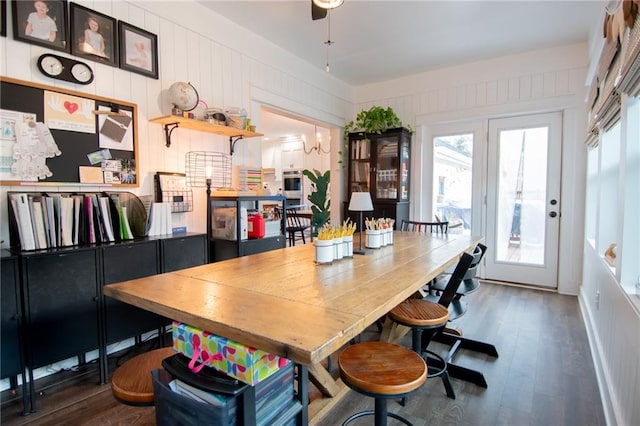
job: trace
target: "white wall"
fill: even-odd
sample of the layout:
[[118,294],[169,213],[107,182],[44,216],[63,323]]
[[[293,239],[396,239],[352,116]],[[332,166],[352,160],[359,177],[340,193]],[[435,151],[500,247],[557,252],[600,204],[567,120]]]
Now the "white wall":
[[[375,104],[394,108],[404,123],[410,124],[417,130],[412,143],[412,175],[411,215],[419,218],[428,201],[431,189],[430,167],[419,167],[431,163],[427,146],[430,142],[430,128],[441,124],[469,123],[486,128],[486,119],[547,111],[563,111],[562,181],[560,252],[558,280],[560,293],[577,295],[581,280],[584,190],[586,155],[584,140],[587,113],[584,101],[586,94],[585,84],[588,67],[588,52],[586,43],[572,45],[512,55],[411,76],[395,80],[356,88],[356,110],[366,109]],[[481,142],[486,150],[486,133]],[[483,226],[473,230],[483,234]]]
[[584,283],[580,290],[579,298],[582,315],[585,322],[602,398],[607,424],[630,425],[640,424],[640,350],[640,313],[628,298],[637,297],[626,293],[617,281],[615,276],[600,254],[585,240],[584,249]]
[[[35,64],[36,58],[49,49],[13,40],[10,21],[7,38],[0,38],[0,75],[136,103],[138,107],[138,176],[141,187],[130,190],[138,195],[153,195],[153,174],[157,171],[184,172],[184,158],[187,151],[210,151],[229,152],[229,141],[225,137],[180,129],[174,130],[171,148],[165,148],[162,126],[149,123],[148,119],[168,114],[171,108],[165,92],[174,81],[190,81],[209,106],[243,106],[260,132],[259,109],[261,105],[268,105],[340,127],[351,115],[352,88],[268,42],[235,25],[199,4],[191,2],[95,0],[77,2],[85,6],[158,35],[160,80],[156,80],[108,66],[85,60],[95,71],[95,80],[91,85],[83,86],[52,80],[41,75]],[[194,188],[194,212],[174,214],[174,225],[186,225],[189,231],[204,232],[205,188]],[[238,141],[232,165],[260,166],[260,137]],[[7,207],[0,208],[0,239],[6,240],[1,247],[8,247]],[[6,205],[6,191],[33,191],[38,189],[32,186],[11,187],[3,186],[0,193],[0,205]],[[46,191],[93,191],[101,188],[75,186],[47,187]],[[333,166],[339,174],[340,168],[336,161],[332,161]],[[335,140],[334,152],[339,151],[339,141]],[[341,187],[339,180],[334,186]]]

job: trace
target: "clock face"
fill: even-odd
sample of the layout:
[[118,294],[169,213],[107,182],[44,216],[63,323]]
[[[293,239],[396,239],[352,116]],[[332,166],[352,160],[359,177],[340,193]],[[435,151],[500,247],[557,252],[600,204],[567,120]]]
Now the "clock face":
[[71,72],[73,76],[79,83],[86,84],[90,83],[93,79],[93,73],[89,66],[83,63],[75,63],[71,68]]
[[72,59],[50,54],[42,54],[37,61],[37,65],[40,71],[45,75],[52,78],[79,84],[88,84],[92,82],[94,78],[92,69],[86,64]]
[[63,64],[57,57],[53,56],[47,56],[43,55],[39,61],[39,65],[42,71],[46,74],[52,77],[59,76],[63,72],[64,68]]

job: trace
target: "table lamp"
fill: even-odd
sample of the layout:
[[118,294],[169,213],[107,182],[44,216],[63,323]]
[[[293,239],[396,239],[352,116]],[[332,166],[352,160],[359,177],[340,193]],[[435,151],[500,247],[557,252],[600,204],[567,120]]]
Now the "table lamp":
[[360,213],[359,218],[359,222],[358,229],[360,234],[359,245],[359,249],[354,249],[354,254],[361,254],[363,255],[369,252],[363,248],[362,243],[362,236],[364,232],[363,221],[363,211],[374,211],[371,196],[369,192],[353,192],[351,195],[350,202],[348,208],[349,211],[356,211]]

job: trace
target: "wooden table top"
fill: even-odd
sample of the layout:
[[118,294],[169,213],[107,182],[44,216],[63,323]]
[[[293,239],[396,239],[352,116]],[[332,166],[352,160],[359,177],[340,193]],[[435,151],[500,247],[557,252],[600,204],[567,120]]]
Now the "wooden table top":
[[[474,247],[482,238],[459,235],[438,236],[395,231],[393,245],[374,250],[371,254],[338,261],[330,265],[314,265],[314,244],[300,245],[105,286],[104,293],[108,296],[231,339],[308,365],[318,363],[337,350],[456,261],[461,253]],[[359,241],[356,233],[354,244]]]

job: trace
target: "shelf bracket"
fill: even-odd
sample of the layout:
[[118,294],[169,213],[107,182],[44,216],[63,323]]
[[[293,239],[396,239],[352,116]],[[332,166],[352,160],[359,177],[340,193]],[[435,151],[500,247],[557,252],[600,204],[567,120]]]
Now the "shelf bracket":
[[179,127],[179,123],[177,122],[175,123],[169,123],[164,125],[165,135],[166,145],[167,149],[171,144],[171,135],[173,131],[174,130]]
[[241,135],[237,135],[239,136],[231,136],[229,137],[230,147],[230,155],[233,155],[236,142],[239,140],[243,139],[243,136]]

